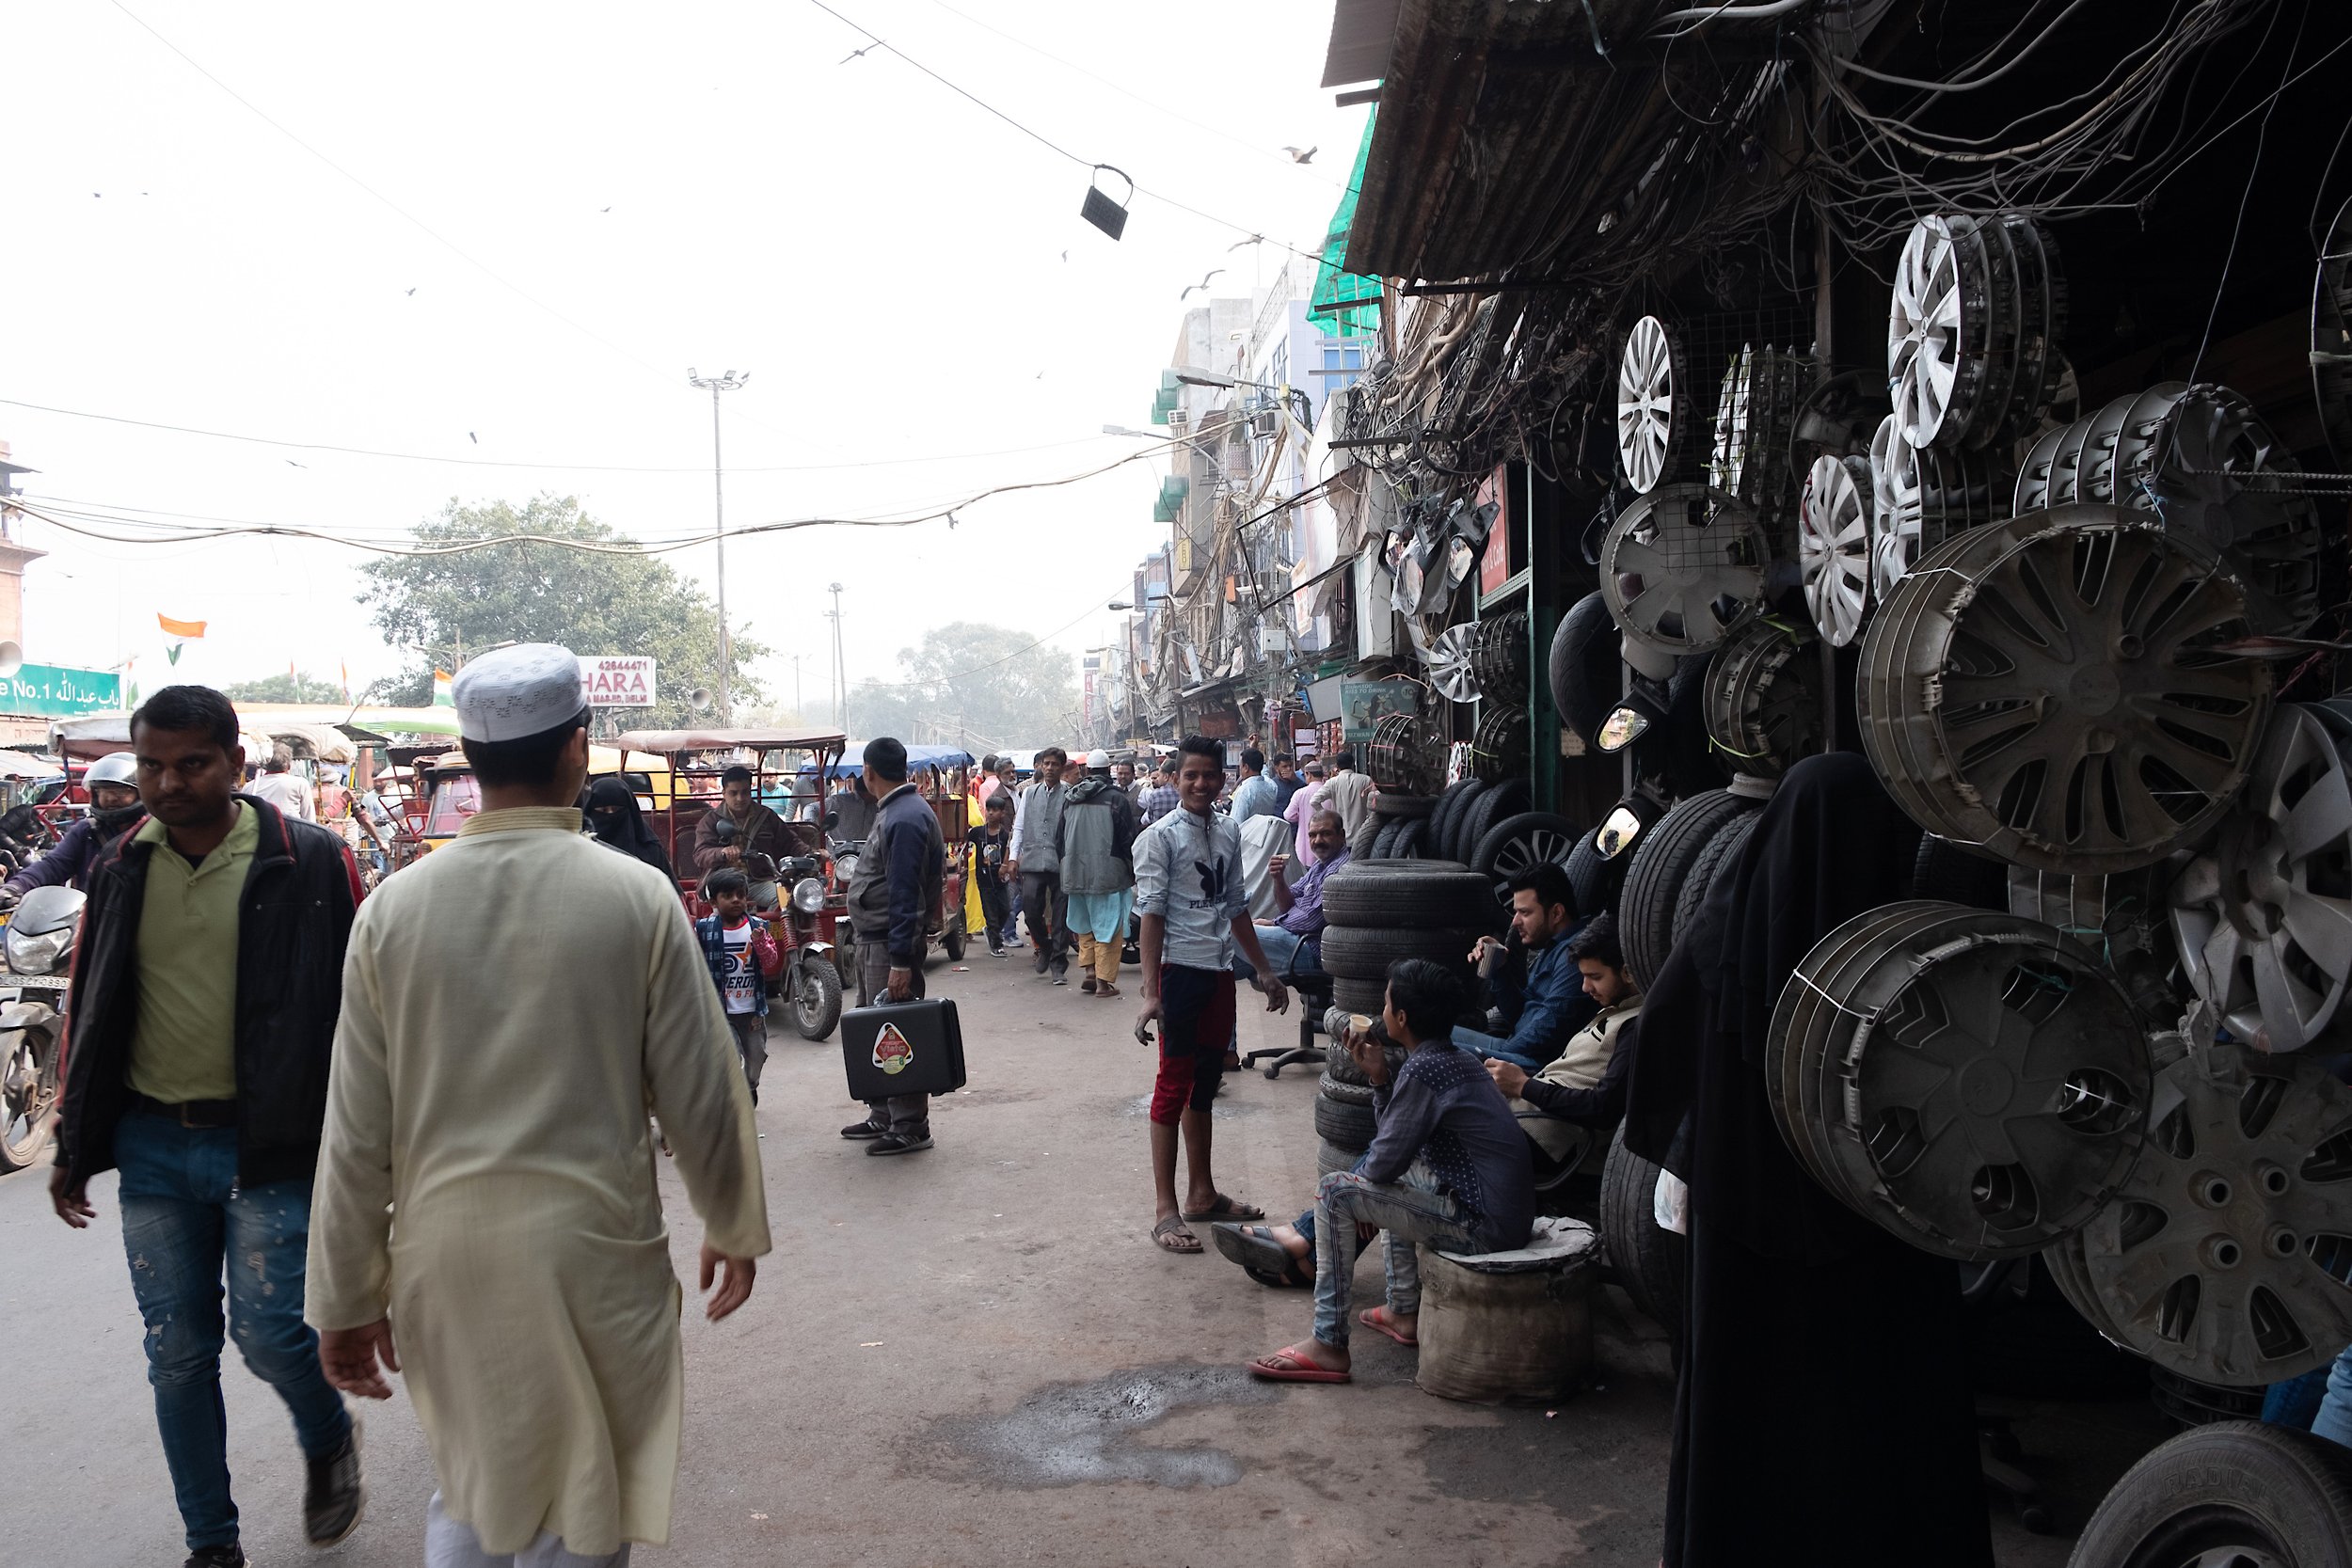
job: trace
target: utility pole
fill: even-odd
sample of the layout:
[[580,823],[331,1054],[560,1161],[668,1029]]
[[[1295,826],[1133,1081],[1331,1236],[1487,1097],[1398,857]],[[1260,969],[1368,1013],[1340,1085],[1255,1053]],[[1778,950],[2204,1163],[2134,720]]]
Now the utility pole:
[[795,683],[795,693],[794,713],[797,720],[803,718],[801,669],[802,656],[796,653],[790,656],[794,670]]
[[844,669],[842,647],[842,613],[839,601],[844,587],[836,581],[828,586],[834,600],[834,608],[825,614],[834,624],[834,678],[835,690],[834,719],[836,727],[846,731],[846,676]]
[[713,417],[714,490],[717,562],[716,591],[718,616],[718,666],[716,675],[716,704],[722,726],[731,725],[731,704],[730,695],[731,642],[726,612],[723,467],[721,452],[720,393],[739,388],[750,377],[748,371],[739,376],[730,369],[714,378],[703,378],[690,366],[689,382],[698,388],[707,388],[711,394]]

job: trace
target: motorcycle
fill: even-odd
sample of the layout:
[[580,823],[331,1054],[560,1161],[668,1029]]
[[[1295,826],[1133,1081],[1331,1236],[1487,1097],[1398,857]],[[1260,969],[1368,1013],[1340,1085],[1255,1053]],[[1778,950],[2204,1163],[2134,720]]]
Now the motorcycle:
[[778,979],[778,991],[789,1003],[796,1029],[807,1039],[824,1039],[836,1027],[843,1006],[843,985],[834,941],[834,922],[829,904],[824,856],[787,856],[775,864],[777,885],[783,892],[781,917],[773,926],[785,953],[785,966]]
[[55,1134],[53,1116],[61,1095],[62,1022],[69,982],[67,972],[87,901],[83,893],[61,886],[31,890],[15,907],[0,938],[8,970],[0,978],[0,1174],[33,1164],[47,1149]]

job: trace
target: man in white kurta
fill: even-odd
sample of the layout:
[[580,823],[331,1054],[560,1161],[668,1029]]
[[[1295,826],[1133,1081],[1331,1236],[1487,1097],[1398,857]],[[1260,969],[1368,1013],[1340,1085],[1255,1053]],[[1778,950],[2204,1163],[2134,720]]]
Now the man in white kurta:
[[[337,1386],[366,1394],[382,1388],[370,1339],[405,1380],[440,1481],[428,1528],[428,1561],[625,1560],[624,1543],[667,1538],[682,1413],[680,1298],[657,1191],[654,1112],[706,1232],[701,1283],[726,1275],[709,1311],[722,1316],[750,1292],[753,1259],[771,1248],[753,1108],[705,958],[672,885],[655,869],[581,835],[580,811],[567,804],[510,806],[484,768],[485,807],[451,844],[383,883],[352,930],[311,1230],[307,1313]],[[508,695],[505,723],[547,724]],[[469,1530],[474,1556],[437,1545]],[[466,675],[538,645],[485,655]],[[460,727],[474,729],[460,675]],[[584,730],[566,746],[586,768]],[[559,778],[540,797],[566,798]]]

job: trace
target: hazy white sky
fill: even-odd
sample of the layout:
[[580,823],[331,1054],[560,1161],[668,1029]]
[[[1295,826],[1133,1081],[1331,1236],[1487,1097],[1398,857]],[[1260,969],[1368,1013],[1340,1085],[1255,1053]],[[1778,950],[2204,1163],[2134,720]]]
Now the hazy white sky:
[[[431,455],[424,463],[281,450],[0,406],[0,428],[36,497],[389,537],[457,499],[570,493],[622,531],[647,538],[703,531],[711,515],[709,404],[685,370],[752,372],[725,403],[728,523],[902,510],[997,483],[1083,471],[1138,445],[1097,434],[1106,421],[1141,426],[1181,318],[1180,292],[1219,266],[1218,293],[1270,277],[1284,253],[1143,196],[1118,245],[1078,219],[1087,173],[879,48],[814,5],[323,7],[94,1],[0,12],[11,132],[0,272],[0,399],[246,435]],[[1365,110],[1337,110],[1318,82],[1331,12],[1317,0],[1200,0],[1180,8],[1100,0],[833,0],[835,8],[1064,148],[1130,171],[1145,188],[1313,251],[1345,180]],[[788,705],[798,652],[807,708],[821,713],[832,666],[824,584],[843,582],[849,675],[896,675],[895,653],[931,625],[966,617],[1024,628],[1074,651],[1106,640],[1135,561],[1167,536],[1149,517],[1157,470],[1140,464],[1087,483],[980,503],[954,529],[801,531],[730,545],[730,618],[783,654],[760,673]],[[150,546],[92,542],[34,521],[27,542],[52,553],[26,576],[27,657],[103,668],[136,653],[142,685],[161,683],[156,612],[212,624],[181,670],[217,681],[348,661],[355,686],[399,666],[354,602],[358,551],[278,539]],[[367,188],[329,167],[170,51],[154,32]],[[707,583],[708,546],[669,558]],[[1306,168],[1280,154],[1285,143],[1322,149]],[[562,465],[675,469],[615,474]]]

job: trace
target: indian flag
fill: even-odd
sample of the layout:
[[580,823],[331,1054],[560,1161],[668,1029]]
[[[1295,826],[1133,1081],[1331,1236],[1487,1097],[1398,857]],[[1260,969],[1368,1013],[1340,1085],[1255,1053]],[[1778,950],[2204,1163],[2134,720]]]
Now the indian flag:
[[170,641],[166,650],[168,663],[176,666],[185,641],[199,640],[204,636],[207,623],[203,621],[181,621],[159,613],[157,617],[162,631]]
[[433,705],[453,707],[453,677],[450,673],[437,669],[434,673]]

